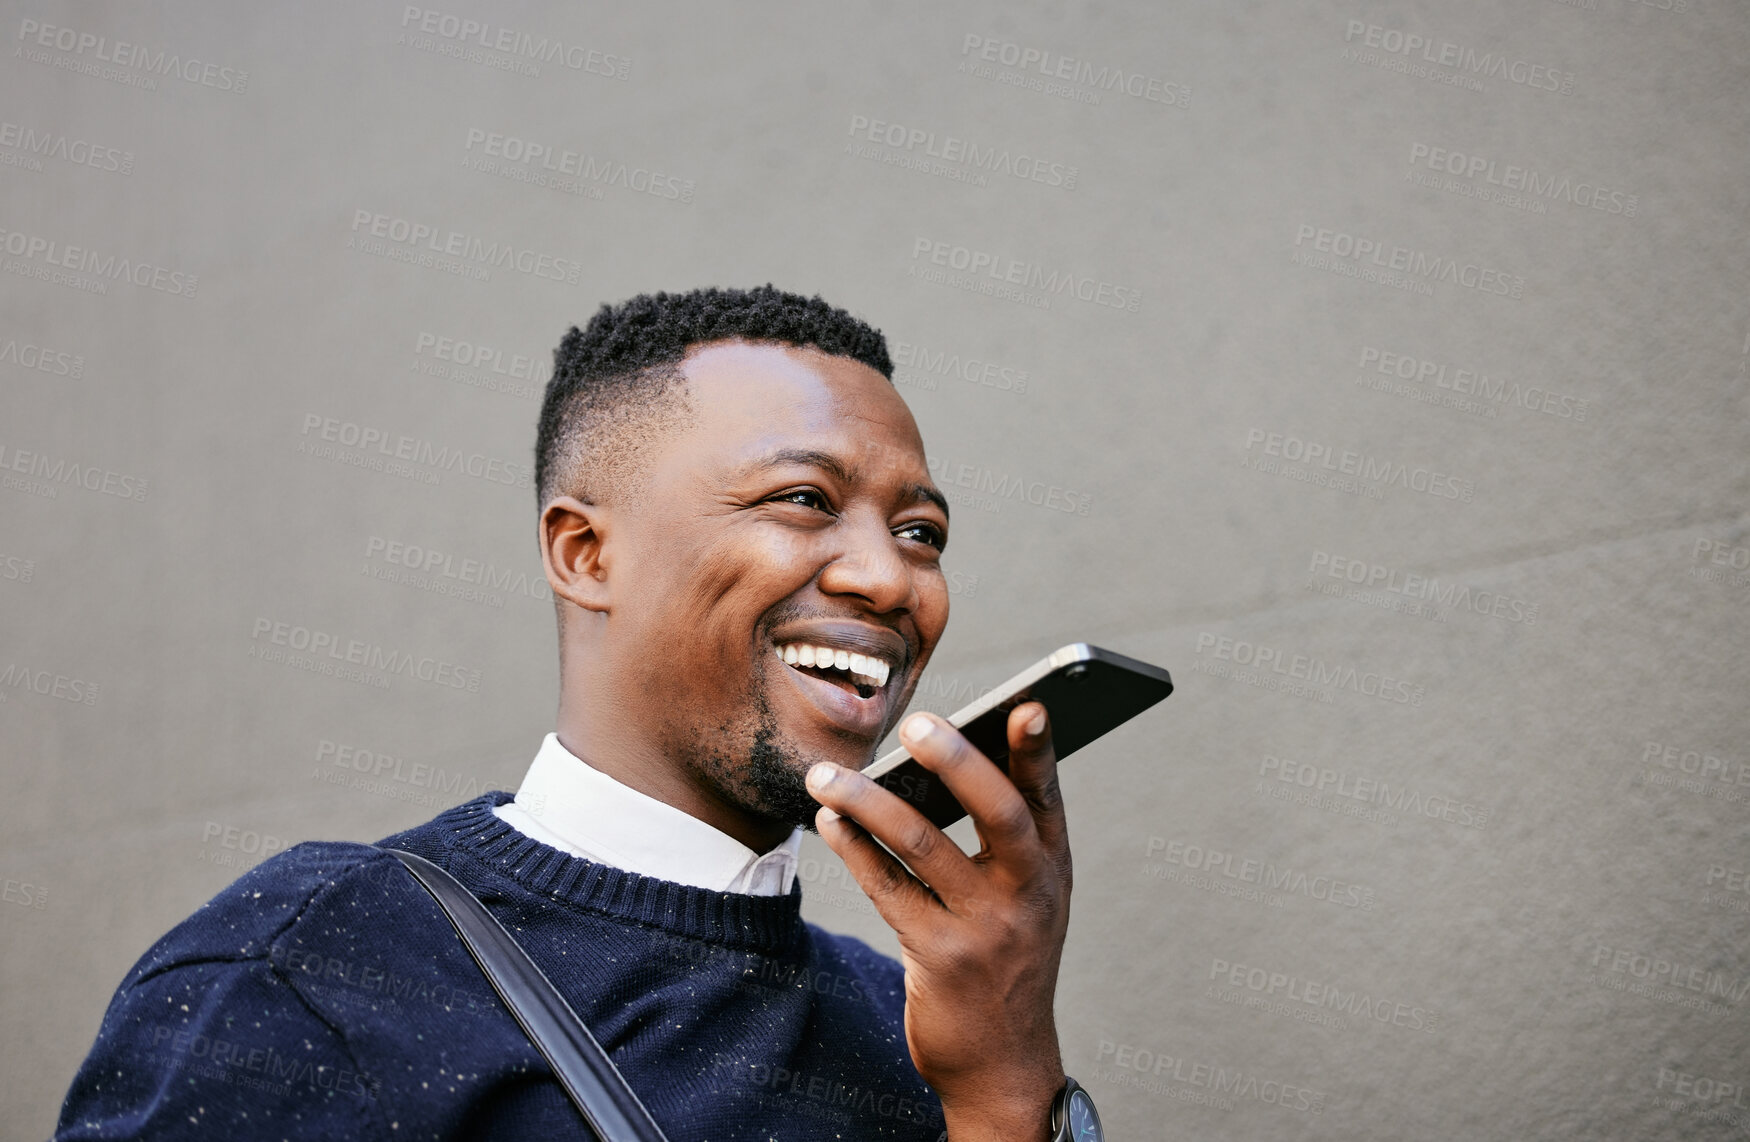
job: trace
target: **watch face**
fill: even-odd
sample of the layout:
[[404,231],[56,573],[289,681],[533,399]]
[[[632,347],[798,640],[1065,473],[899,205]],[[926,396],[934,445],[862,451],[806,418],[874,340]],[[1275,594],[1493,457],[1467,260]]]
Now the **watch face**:
[[1084,1090],[1078,1089],[1072,1092],[1068,1100],[1067,1115],[1069,1128],[1068,1137],[1079,1142],[1102,1142],[1103,1137],[1098,1116],[1090,1096]]

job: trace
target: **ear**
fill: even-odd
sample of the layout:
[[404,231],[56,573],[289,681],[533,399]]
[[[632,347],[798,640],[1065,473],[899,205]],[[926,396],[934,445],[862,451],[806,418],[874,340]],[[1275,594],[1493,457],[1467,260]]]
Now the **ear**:
[[604,554],[610,512],[602,506],[585,503],[571,496],[559,496],[548,502],[540,518],[539,537],[546,576],[554,595],[584,610],[607,613],[609,606],[608,561]]

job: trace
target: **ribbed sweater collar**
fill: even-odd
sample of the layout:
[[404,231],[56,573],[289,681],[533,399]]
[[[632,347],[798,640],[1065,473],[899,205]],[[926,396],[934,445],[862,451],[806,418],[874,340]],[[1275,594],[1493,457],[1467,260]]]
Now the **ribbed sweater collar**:
[[446,850],[475,859],[532,894],[589,912],[659,929],[681,937],[772,955],[792,949],[803,934],[800,879],[784,897],[717,892],[637,874],[572,856],[520,833],[491,811],[514,798],[510,792],[493,791],[447,810],[404,837],[428,833]]

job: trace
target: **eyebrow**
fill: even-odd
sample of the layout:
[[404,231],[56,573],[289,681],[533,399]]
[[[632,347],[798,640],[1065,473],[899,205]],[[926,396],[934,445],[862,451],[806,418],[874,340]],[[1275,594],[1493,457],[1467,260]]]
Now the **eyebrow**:
[[[852,483],[851,473],[835,455],[820,450],[800,448],[783,448],[766,453],[746,466],[746,471],[758,471],[791,464],[817,467],[831,473],[843,483]],[[950,517],[949,503],[936,488],[924,483],[915,482],[902,489],[908,503],[931,503],[941,510],[945,518]]]

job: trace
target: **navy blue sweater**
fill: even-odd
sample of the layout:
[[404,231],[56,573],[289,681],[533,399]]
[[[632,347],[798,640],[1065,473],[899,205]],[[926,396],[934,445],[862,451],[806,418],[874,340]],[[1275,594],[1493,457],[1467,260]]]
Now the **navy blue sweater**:
[[[358,843],[305,843],[276,856],[241,877],[150,949],[121,984],[64,1104],[56,1138],[353,1139],[571,1139],[589,1135],[547,1066],[493,992],[435,902],[394,857]],[[903,969],[863,943],[802,921],[799,883],[787,897],[716,893],[577,859],[522,835],[491,813],[511,795],[495,791],[382,842],[417,853],[448,869],[489,906],[583,1018],[671,1139],[901,1139],[938,1142],[944,1129],[940,1104],[912,1065],[903,1033]]]

